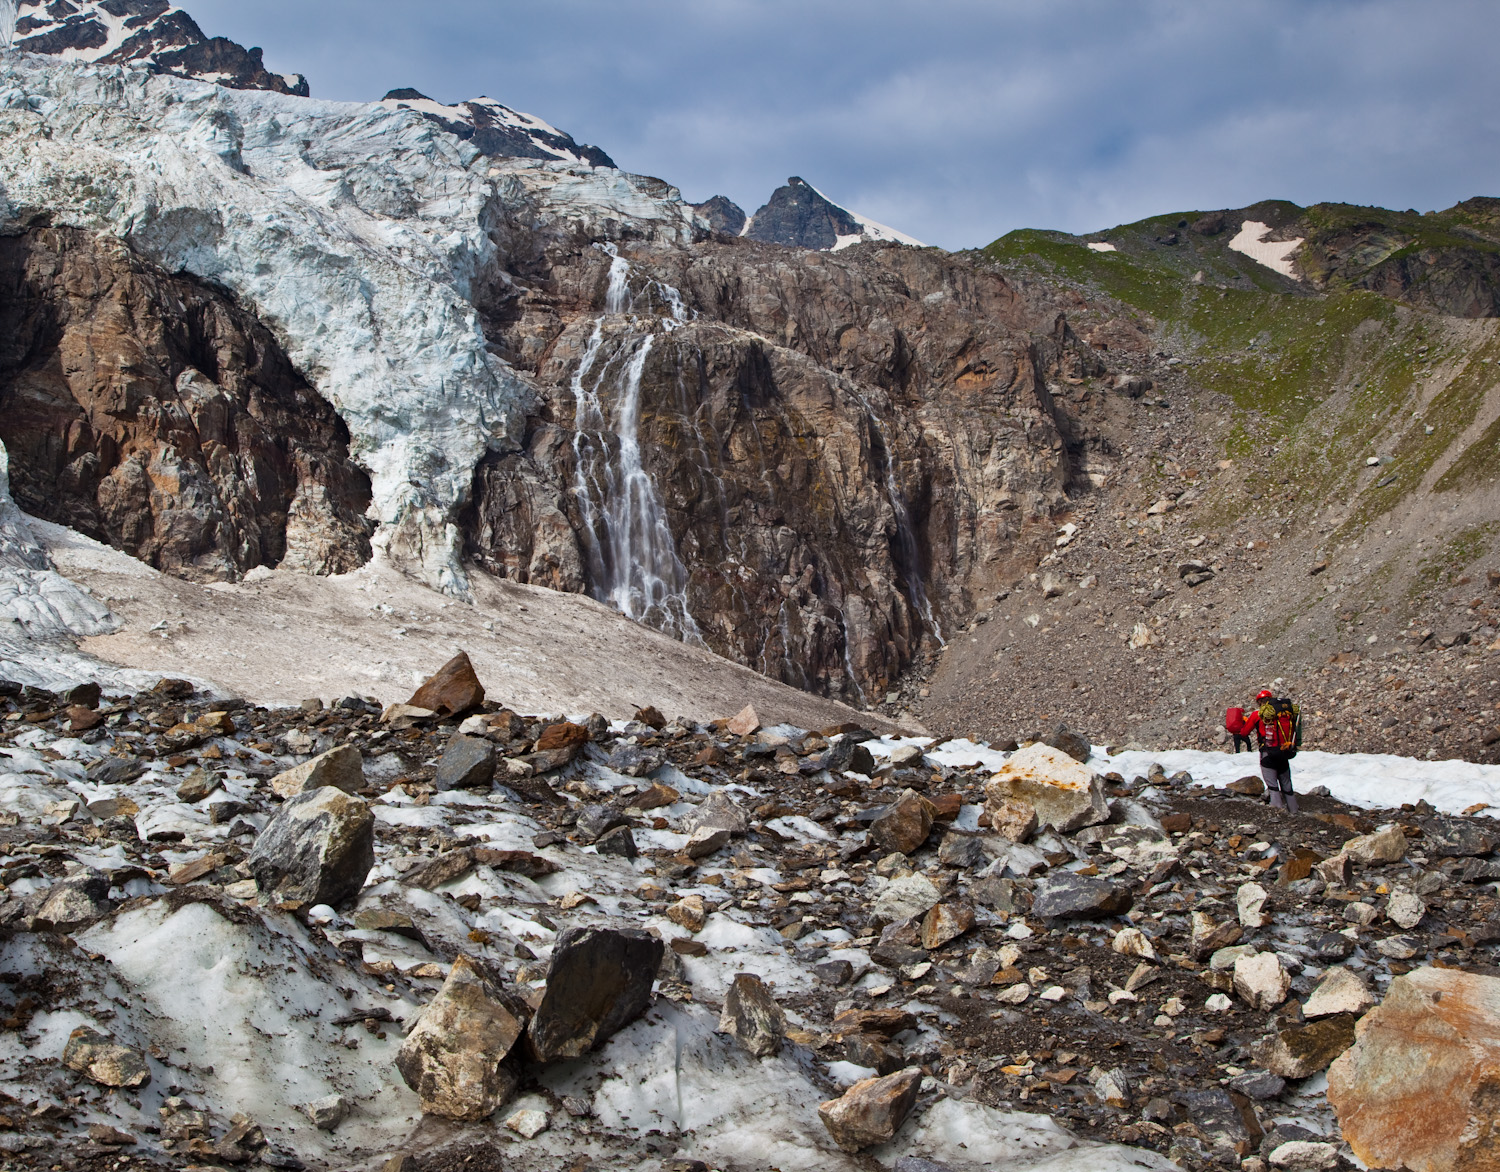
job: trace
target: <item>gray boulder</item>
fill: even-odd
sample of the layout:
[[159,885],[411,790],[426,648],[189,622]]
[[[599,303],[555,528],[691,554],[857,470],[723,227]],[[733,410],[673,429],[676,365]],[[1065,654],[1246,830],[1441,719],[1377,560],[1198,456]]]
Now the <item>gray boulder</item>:
[[436,768],[435,785],[439,791],[488,787],[494,779],[497,761],[495,749],[488,739],[459,734],[451,738]]
[[308,906],[323,904],[334,906],[357,895],[374,863],[374,818],[364,800],[332,787],[323,787],[289,799],[260,835],[247,861],[263,900],[294,901]]
[[1065,871],[1050,875],[1038,881],[1032,909],[1033,914],[1044,919],[1096,919],[1125,914],[1133,905],[1133,897],[1128,888],[1097,879]]

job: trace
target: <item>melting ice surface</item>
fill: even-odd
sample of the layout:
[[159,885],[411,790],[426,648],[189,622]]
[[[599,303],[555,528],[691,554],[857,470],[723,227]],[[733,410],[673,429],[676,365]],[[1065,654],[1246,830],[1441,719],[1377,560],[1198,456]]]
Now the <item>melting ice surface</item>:
[[[689,611],[686,594],[688,573],[677,552],[662,501],[643,463],[639,435],[642,376],[659,327],[669,330],[687,317],[679,291],[657,282],[653,287],[671,309],[671,319],[640,318],[630,313],[629,264],[610,244],[603,247],[612,256],[605,308],[607,317],[628,316],[628,327],[614,356],[594,374],[604,342],[604,320],[597,321],[571,384],[576,406],[574,490],[584,524],[582,536],[589,564],[592,593],[630,618],[691,643],[702,644],[700,631]],[[598,391],[608,380],[615,390],[613,420],[607,420]]]

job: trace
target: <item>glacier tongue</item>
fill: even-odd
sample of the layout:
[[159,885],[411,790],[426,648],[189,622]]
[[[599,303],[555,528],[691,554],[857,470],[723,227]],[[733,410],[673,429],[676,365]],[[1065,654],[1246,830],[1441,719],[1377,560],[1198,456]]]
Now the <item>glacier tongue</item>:
[[158,265],[220,284],[245,300],[280,338],[292,360],[347,421],[354,455],[371,473],[377,545],[395,562],[452,594],[466,592],[456,514],[469,495],[474,466],[487,450],[506,451],[520,439],[534,391],[509,365],[489,352],[473,299],[474,288],[502,265],[490,231],[521,205],[537,204],[535,215],[604,233],[624,217],[659,222],[669,237],[691,237],[693,213],[678,201],[651,199],[618,172],[559,162],[489,159],[415,112],[382,105],[325,102],[260,91],[238,91],[131,68],[76,65],[12,53],[0,66],[0,227],[38,219],[117,235]]

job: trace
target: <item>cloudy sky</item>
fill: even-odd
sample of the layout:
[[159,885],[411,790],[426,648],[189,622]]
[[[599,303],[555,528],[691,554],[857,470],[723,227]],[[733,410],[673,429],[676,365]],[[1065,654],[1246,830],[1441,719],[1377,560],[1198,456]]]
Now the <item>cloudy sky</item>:
[[1240,206],[1271,196],[1306,203],[1329,200],[1428,210],[1500,188],[1500,5],[1491,0],[478,0],[180,0],[208,32],[264,47],[271,67],[307,73],[316,96],[366,100],[407,85],[449,102],[486,94],[604,148],[626,169],[666,177],[695,201],[723,192],[752,212],[790,174],[800,175],[846,206],[938,245],[956,248],[982,244],[1017,226],[1089,231],[1168,211]]

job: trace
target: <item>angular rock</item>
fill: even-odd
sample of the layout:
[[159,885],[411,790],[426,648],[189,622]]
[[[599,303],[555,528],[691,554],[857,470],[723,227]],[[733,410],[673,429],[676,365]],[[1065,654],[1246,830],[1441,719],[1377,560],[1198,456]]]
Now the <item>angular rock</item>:
[[346,793],[353,794],[364,788],[363,759],[359,749],[351,745],[344,745],[329,751],[272,778],[270,785],[273,792],[284,799],[324,787],[334,787]]
[[1453,820],[1442,824],[1424,823],[1423,847],[1427,854],[1434,858],[1459,858],[1484,856],[1492,854],[1500,844],[1500,837],[1492,831],[1470,821]]
[[550,960],[545,991],[527,1032],[533,1056],[542,1062],[579,1057],[633,1021],[650,1003],[652,986],[663,955],[663,942],[642,931],[593,927],[568,929],[557,938]]
[[989,863],[989,858],[979,837],[961,832],[951,831],[944,836],[939,846],[938,853],[939,861],[947,866],[968,870],[980,869]]
[[1153,961],[1157,959],[1154,948],[1149,938],[1137,928],[1127,928],[1117,932],[1111,943],[1112,951],[1123,955]]
[[1356,1018],[1351,1013],[1323,1017],[1306,1024],[1283,1023],[1254,1049],[1257,1061],[1273,1074],[1286,1079],[1303,1079],[1326,1070],[1333,1061],[1354,1043]]
[[750,736],[761,727],[759,719],[754,706],[747,704],[739,713],[728,721],[725,727],[728,732],[736,736],[745,737]]
[[374,863],[374,818],[365,802],[336,788],[325,786],[289,799],[259,835],[247,862],[263,899],[297,902],[310,907],[321,903],[335,906],[357,895]]
[[768,1057],[779,1053],[786,1033],[787,1025],[785,1014],[761,979],[755,975],[741,973],[735,977],[726,995],[718,1030],[735,1038],[746,1051],[757,1057]]
[[349,1111],[348,1101],[341,1094],[331,1094],[308,1103],[303,1107],[303,1111],[319,1130],[329,1131],[337,1129],[347,1116]]
[[730,831],[721,828],[699,827],[692,832],[683,847],[683,853],[693,860],[705,858],[719,851],[731,841]]
[[1354,951],[1356,944],[1354,940],[1340,932],[1326,932],[1319,936],[1315,944],[1315,949],[1319,958],[1323,960],[1332,961],[1347,959]]
[[1274,1146],[1264,1145],[1262,1150],[1268,1152],[1267,1159],[1272,1168],[1293,1170],[1293,1172],[1320,1172],[1338,1167],[1339,1161],[1338,1149],[1334,1144],[1308,1140],[1291,1140]]
[[483,704],[485,692],[466,653],[460,652],[423,683],[407,702],[410,707],[426,709],[445,716],[459,716],[479,708]]
[[1228,1148],[1241,1157],[1248,1156],[1264,1134],[1250,1100],[1243,1095],[1221,1088],[1190,1090],[1175,1093],[1171,1099],[1185,1108],[1189,1121],[1209,1138],[1215,1146]]
[[884,1077],[857,1082],[840,1098],[822,1103],[819,1107],[819,1116],[830,1135],[843,1150],[853,1152],[891,1140],[915,1106],[923,1075],[920,1068],[912,1067]]
[[1039,822],[1036,809],[1028,802],[1009,797],[1000,797],[987,803],[985,812],[995,833],[1013,843],[1025,843],[1037,832]]
[[1303,1005],[1303,1016],[1310,1019],[1341,1014],[1361,1015],[1375,1003],[1375,997],[1362,977],[1352,970],[1341,966],[1336,966],[1328,969]]
[[1225,787],[1228,791],[1240,795],[1254,798],[1262,796],[1265,792],[1265,784],[1261,778],[1248,776],[1229,783]]
[[503,1063],[526,1028],[525,1004],[505,991],[498,978],[469,956],[458,955],[441,989],[423,1010],[401,1047],[395,1063],[405,1083],[419,1096],[423,1113],[472,1122],[487,1118],[514,1093],[519,1080]]
[[711,794],[700,803],[695,811],[683,821],[689,832],[700,828],[725,829],[738,838],[749,831],[749,818],[745,812],[726,791],[720,790]]
[[906,921],[923,914],[941,901],[941,894],[931,881],[921,874],[912,874],[889,882],[880,892],[870,909],[871,919],[878,924]]
[[1199,959],[1238,943],[1243,933],[1241,925],[1233,921],[1217,922],[1204,912],[1194,911],[1191,915],[1191,950],[1194,957]]
[[514,1113],[505,1120],[504,1126],[527,1140],[533,1139],[538,1135],[547,1130],[550,1125],[550,1117],[546,1112],[536,1109],[523,1109]]
[[1314,870],[1318,877],[1331,886],[1346,887],[1353,881],[1353,861],[1348,854],[1342,852],[1315,865]]
[[932,803],[911,789],[906,789],[884,813],[869,824],[869,838],[885,853],[911,854],[925,843],[934,822],[934,809]]
[[109,913],[112,905],[108,897],[110,883],[103,875],[87,874],[64,879],[53,885],[36,911],[35,922],[39,930],[69,931],[93,923]]
[[543,729],[533,748],[536,753],[565,754],[569,761],[576,760],[591,739],[588,728],[571,722],[562,722],[550,725]]
[[594,845],[597,854],[632,859],[638,857],[639,851],[630,827],[626,826],[619,826],[601,835]]
[[1044,919],[1096,919],[1125,914],[1133,906],[1133,897],[1129,889],[1104,880],[1087,877],[1064,871],[1050,875],[1038,881],[1032,907],[1033,914]]
[[1282,1094],[1286,1086],[1284,1079],[1261,1069],[1260,1071],[1248,1071],[1231,1079],[1228,1084],[1229,1088],[1256,1101],[1265,1101],[1276,1098]]
[[668,919],[695,934],[703,929],[706,923],[707,913],[703,897],[697,894],[690,894],[668,908],[666,914]]
[[1407,930],[1415,928],[1425,915],[1426,905],[1421,898],[1410,892],[1398,890],[1390,896],[1385,910],[1387,918],[1401,928]]
[[475,865],[474,852],[469,848],[460,848],[439,855],[406,871],[401,877],[401,883],[427,890],[434,890],[467,874]]
[[1328,1072],[1328,1100],[1336,1111],[1343,1136],[1359,1159],[1370,1167],[1415,1169],[1421,1172],[1478,1172],[1500,1164],[1500,1138],[1495,1125],[1500,1074],[1500,979],[1455,970],[1423,967],[1394,979],[1382,1004],[1359,1020],[1355,1044],[1336,1061]]
[[1086,763],[1092,755],[1092,748],[1088,738],[1061,725],[1052,735],[1044,739],[1043,743],[1064,753],[1076,761]]
[[575,824],[577,831],[586,841],[593,842],[615,828],[629,825],[629,819],[618,809],[612,806],[597,804],[588,804],[579,809]]
[[681,795],[677,790],[660,782],[655,782],[646,790],[631,799],[629,804],[643,811],[657,809],[673,805],[680,801]]
[[1253,883],[1241,884],[1236,893],[1236,900],[1239,922],[1243,927],[1254,930],[1262,927],[1269,922],[1270,918],[1263,910],[1268,894],[1261,885]]
[[1023,902],[1018,896],[1020,889],[1014,879],[990,877],[976,882],[970,890],[970,896],[976,903],[1008,915],[1022,910]]
[[1120,1069],[1107,1070],[1096,1068],[1093,1073],[1092,1084],[1100,1100],[1109,1106],[1119,1109],[1125,1109],[1130,1106],[1132,1092],[1127,1072]]
[[149,1083],[151,1076],[145,1057],[137,1051],[117,1044],[109,1037],[86,1026],[80,1026],[70,1034],[62,1056],[63,1065],[69,1069],[82,1074],[99,1085],[115,1088],[137,1088]]
[[1382,939],[1376,942],[1375,948],[1378,953],[1391,959],[1402,960],[1412,959],[1425,951],[1425,945],[1420,937],[1409,935],[1400,935]]
[[1290,990],[1291,978],[1276,953],[1266,952],[1241,957],[1235,961],[1233,971],[1234,990],[1241,999],[1256,1009],[1266,1011],[1274,1009],[1284,1002]]
[[928,951],[935,951],[968,932],[975,925],[975,915],[973,907],[963,902],[941,903],[929,909],[923,920],[921,930],[921,946]]
[[434,783],[438,792],[463,789],[488,788],[495,777],[497,762],[497,753],[492,743],[486,738],[457,734],[450,739],[436,767]]
[[1065,834],[1109,820],[1109,809],[1100,778],[1087,766],[1048,745],[1037,743],[1016,751],[986,786],[987,806],[1009,799],[1029,804],[1036,812],[1040,824]]
[[194,804],[208,797],[218,789],[221,783],[220,777],[204,769],[200,768],[194,770],[177,788],[177,798],[185,803]]
[[1399,862],[1405,855],[1408,843],[1404,833],[1399,826],[1391,825],[1382,828],[1374,833],[1348,840],[1341,850],[1356,862],[1368,865]]

